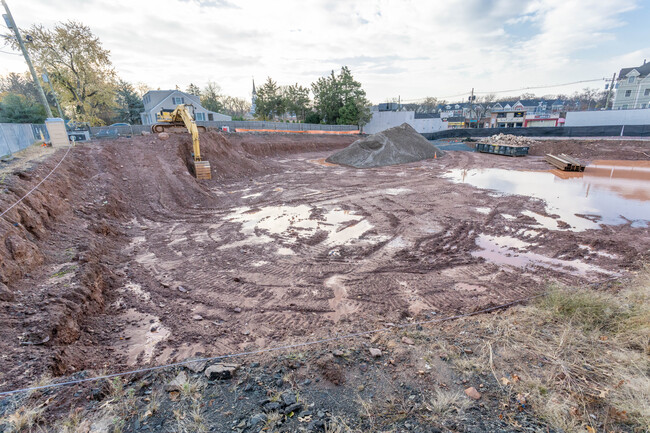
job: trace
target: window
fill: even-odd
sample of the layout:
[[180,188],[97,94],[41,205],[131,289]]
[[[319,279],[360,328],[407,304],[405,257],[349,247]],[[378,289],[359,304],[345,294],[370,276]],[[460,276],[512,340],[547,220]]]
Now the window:
[[143,101],[145,105],[149,104],[150,100],[150,96],[145,96],[143,100]]
[[634,83],[635,79],[635,78],[636,77],[632,76],[628,78],[628,83]]
[[644,92],[644,96],[649,96],[650,94],[650,88],[646,88]]
[[628,105],[626,104],[624,105],[622,105],[621,109],[626,110],[628,107]]
[[630,97],[631,95],[631,90],[626,90],[625,93],[625,97]]
[[195,120],[198,121],[204,121],[205,119],[205,113],[202,113],[198,112],[200,113],[195,113]]
[[174,105],[184,104],[184,98],[182,97],[174,97],[173,96],[172,101]]
[[646,104],[642,104],[641,107],[643,109],[647,108],[646,107]]
[[213,121],[214,119],[213,113],[208,113],[208,121]]

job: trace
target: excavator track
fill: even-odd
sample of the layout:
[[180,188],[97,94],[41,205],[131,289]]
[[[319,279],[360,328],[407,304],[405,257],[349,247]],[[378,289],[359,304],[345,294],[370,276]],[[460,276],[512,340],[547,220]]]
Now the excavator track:
[[[159,123],[152,125],[151,129],[152,133],[159,133],[163,132],[170,133],[187,133],[187,128],[183,123],[179,122],[178,123]],[[199,133],[203,133],[207,132],[207,128],[203,126],[198,126],[197,124],[197,129]]]

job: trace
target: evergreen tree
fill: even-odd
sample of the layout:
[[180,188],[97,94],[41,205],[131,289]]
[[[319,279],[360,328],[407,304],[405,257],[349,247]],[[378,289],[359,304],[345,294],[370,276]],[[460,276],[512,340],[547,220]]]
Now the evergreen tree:
[[0,102],[0,123],[43,123],[46,117],[45,109],[41,104],[34,101],[28,100],[25,96],[16,94],[7,94]]
[[333,70],[328,77],[322,77],[312,84],[312,91],[314,95],[314,107],[320,118],[329,124],[351,124],[362,126],[370,120],[371,114],[369,108],[370,103],[366,98],[366,93],[362,88],[360,83],[354,79],[351,72],[347,66],[343,66],[337,76]]
[[141,124],[140,112],[144,111],[144,104],[132,85],[124,80],[120,80],[117,85],[116,100],[117,105],[115,121],[133,124]]
[[269,76],[264,85],[257,90],[256,115],[264,120],[272,120],[277,116],[282,116],[286,111],[286,101],[280,88]]

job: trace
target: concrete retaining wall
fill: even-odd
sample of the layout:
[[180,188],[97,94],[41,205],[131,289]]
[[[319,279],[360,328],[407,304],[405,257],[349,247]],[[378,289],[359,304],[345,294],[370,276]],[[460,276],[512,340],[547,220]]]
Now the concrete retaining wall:
[[650,124],[650,109],[636,109],[632,110],[617,110],[597,111],[567,112],[565,126],[605,126],[616,125],[620,126],[625,125],[646,125]]
[[35,141],[40,140],[40,136],[39,131],[43,131],[44,136],[47,140],[48,136],[47,131],[44,125],[22,124],[2,123],[0,126],[0,157],[14,153],[27,147],[35,143]]
[[439,118],[435,118],[415,119],[415,112],[411,111],[401,111],[397,112],[389,111],[381,112],[377,111],[373,111],[373,116],[369,123],[363,127],[363,132],[367,134],[373,134],[406,123],[410,124],[418,133],[432,133],[447,129],[446,124]]

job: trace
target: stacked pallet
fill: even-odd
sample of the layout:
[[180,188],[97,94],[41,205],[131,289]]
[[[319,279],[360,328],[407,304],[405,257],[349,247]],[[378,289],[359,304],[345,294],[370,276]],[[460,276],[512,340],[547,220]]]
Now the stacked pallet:
[[545,159],[547,162],[561,170],[566,171],[575,171],[579,172],[584,171],[585,167],[581,162],[574,158],[568,155],[564,154],[554,155],[550,154],[546,154]]

